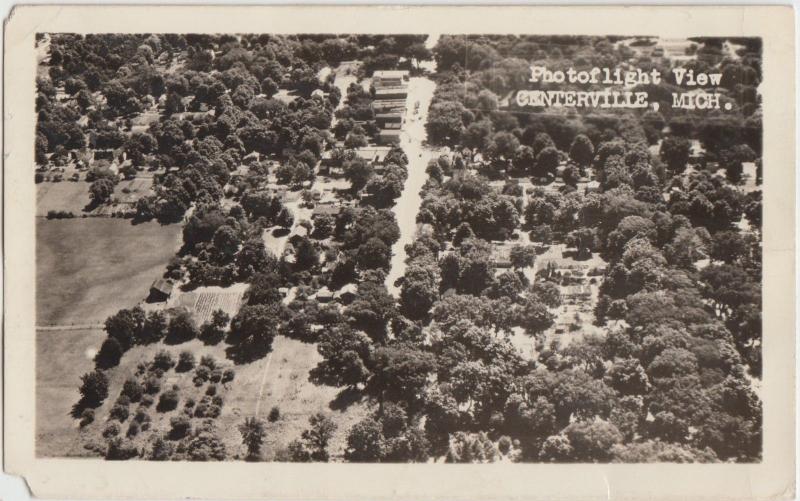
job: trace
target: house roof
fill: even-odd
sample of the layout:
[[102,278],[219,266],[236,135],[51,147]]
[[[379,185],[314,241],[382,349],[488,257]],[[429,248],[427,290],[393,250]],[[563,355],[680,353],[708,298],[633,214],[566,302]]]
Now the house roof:
[[392,86],[388,87],[382,87],[376,89],[376,95],[387,94],[407,94],[408,90],[406,86]]
[[338,298],[347,295],[357,295],[357,285],[353,283],[348,283],[342,287],[334,293],[334,298]]
[[383,162],[386,156],[391,148],[386,146],[375,146],[371,147],[366,147],[360,148],[355,150],[355,154],[359,157],[365,160],[379,162]]
[[388,78],[404,78],[409,75],[409,71],[405,70],[377,70],[373,72],[373,78],[379,79]]
[[322,204],[315,206],[312,213],[312,217],[315,216],[326,215],[330,215],[334,216],[339,214],[341,210],[341,206],[330,204]]
[[591,295],[591,288],[587,285],[569,285],[571,286],[566,286],[563,290],[562,294],[566,296],[581,295]]
[[151,286],[151,289],[162,293],[166,295],[171,294],[174,284],[170,281],[162,278],[155,280]]

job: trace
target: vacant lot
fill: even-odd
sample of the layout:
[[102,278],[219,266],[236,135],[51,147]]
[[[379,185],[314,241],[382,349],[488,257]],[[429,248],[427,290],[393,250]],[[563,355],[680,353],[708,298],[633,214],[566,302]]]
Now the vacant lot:
[[36,298],[37,310],[37,325],[45,325],[77,323],[84,324],[101,322],[109,315],[124,307],[132,307],[147,296],[151,282],[163,274],[166,264],[180,245],[181,228],[177,225],[163,226],[153,223],[134,225],[128,220],[108,218],[80,218],[68,220],[37,220],[37,249],[36,254],[37,276]]

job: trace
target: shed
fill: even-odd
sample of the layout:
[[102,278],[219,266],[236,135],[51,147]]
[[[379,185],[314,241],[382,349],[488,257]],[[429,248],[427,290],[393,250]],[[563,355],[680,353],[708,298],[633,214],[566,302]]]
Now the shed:
[[148,301],[153,302],[164,302],[168,300],[175,285],[169,280],[161,278],[153,282],[151,286]]

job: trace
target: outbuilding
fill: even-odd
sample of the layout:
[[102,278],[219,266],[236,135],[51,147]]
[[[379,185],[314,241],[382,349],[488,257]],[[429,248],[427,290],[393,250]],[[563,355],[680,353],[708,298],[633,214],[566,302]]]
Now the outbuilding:
[[171,281],[163,278],[160,278],[153,282],[151,286],[148,301],[153,302],[164,302],[168,300],[171,295],[174,285]]

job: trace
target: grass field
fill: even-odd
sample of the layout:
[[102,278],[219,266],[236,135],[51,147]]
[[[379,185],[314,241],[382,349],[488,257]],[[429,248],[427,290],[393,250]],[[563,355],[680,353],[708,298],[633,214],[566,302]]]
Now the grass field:
[[83,449],[79,434],[77,423],[70,415],[73,406],[79,399],[80,376],[94,368],[92,357],[106,336],[104,330],[52,331],[37,331],[36,344],[36,456],[87,456],[89,452]]
[[163,274],[166,264],[180,245],[181,228],[176,225],[164,226],[154,223],[132,225],[130,220],[107,218],[80,218],[63,220],[36,220],[37,246],[36,254],[37,276],[36,298],[37,310],[37,325],[80,323],[84,324],[100,322],[120,308],[133,306],[147,296],[151,282]]
[[[51,220],[37,219],[36,285],[37,325],[53,325],[101,323],[109,315],[121,308],[133,306],[147,296],[151,282],[163,273],[164,267],[179,245],[180,227],[150,223],[132,226],[129,220],[98,218]],[[78,399],[80,376],[93,368],[92,356],[106,336],[102,330],[79,330],[37,331],[37,454],[51,456],[86,454],[77,438],[76,423],[69,415],[72,406]]]
[[37,199],[36,210],[36,216],[41,217],[45,217],[50,210],[66,211],[71,212],[78,217],[83,213],[83,209],[90,203],[89,188],[89,183],[83,182],[60,181],[62,182],[44,182],[36,184],[36,195]]

